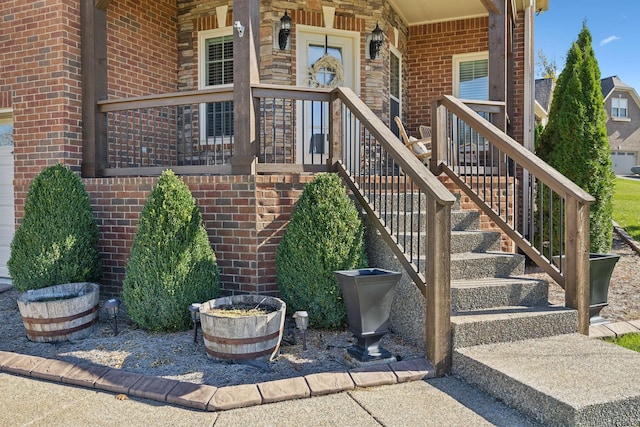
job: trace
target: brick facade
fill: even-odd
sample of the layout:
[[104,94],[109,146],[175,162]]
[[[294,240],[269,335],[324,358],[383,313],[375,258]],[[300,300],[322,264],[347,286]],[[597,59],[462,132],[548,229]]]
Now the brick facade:
[[[81,118],[80,19],[77,1],[67,0],[61,1],[4,0],[2,4],[3,13],[0,34],[0,63],[2,70],[0,77],[0,90],[3,94],[3,107],[13,107],[15,180],[31,180],[42,167],[63,162],[78,170],[81,163]],[[16,210],[21,213],[21,188],[16,188]]]
[[[411,133],[415,132],[418,125],[430,123],[428,101],[435,96],[452,91],[452,54],[487,51],[488,35],[486,17],[408,27],[387,0],[360,2],[349,0],[324,1],[319,0],[287,1],[260,1],[260,72],[263,83],[296,84],[296,25],[324,27],[323,5],[335,7],[334,29],[360,32],[360,96],[385,123],[389,123],[389,43],[403,56],[403,108]],[[82,159],[82,102],[80,58],[80,2],[76,0],[4,0],[0,36],[0,63],[4,72],[0,76],[0,108],[13,107],[15,154],[15,202],[17,223],[23,215],[24,200],[33,176],[46,166],[62,162],[79,171]],[[110,99],[197,89],[198,31],[217,28],[216,6],[229,6],[225,24],[230,25],[233,20],[232,2],[197,0],[116,0],[107,7],[107,42],[108,92]],[[293,206],[311,176],[291,174],[255,176],[191,176],[183,177],[200,206],[213,248],[218,258],[223,288],[227,293],[242,292],[276,293],[275,252]],[[119,293],[140,212],[157,179],[148,177],[84,179],[100,228],[104,273],[103,290],[110,294]],[[273,44],[277,25],[286,8],[293,20],[292,49],[282,51]],[[369,60],[367,39],[377,22],[387,37],[379,59]],[[516,79],[523,79],[522,25],[516,26]],[[516,105],[522,105],[523,90],[519,85],[516,89]],[[522,128],[522,119],[516,116],[513,121],[514,129]]]
[[453,56],[459,54],[483,52],[488,51],[488,17],[475,18],[414,26],[409,28],[407,68],[411,70],[408,77],[408,88],[406,124],[407,131],[414,135],[418,133],[419,125],[431,125],[431,99],[442,94],[453,94]]

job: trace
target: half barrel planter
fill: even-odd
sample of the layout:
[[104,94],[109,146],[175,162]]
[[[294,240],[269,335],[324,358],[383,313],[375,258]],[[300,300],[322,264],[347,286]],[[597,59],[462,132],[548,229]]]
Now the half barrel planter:
[[[205,348],[208,357],[218,361],[267,360],[272,360],[278,353],[283,334],[286,309],[286,304],[279,298],[250,294],[252,295],[238,295],[214,299],[200,305],[200,320]],[[229,317],[215,314],[211,310],[216,308],[236,305],[247,305],[265,307],[271,307],[274,311],[266,314],[236,317]]]
[[20,295],[17,301],[22,320],[26,330],[28,339],[35,342],[54,342],[83,339],[92,333],[98,320],[99,298],[99,285],[95,283],[85,282],[58,285],[35,290],[30,290]]

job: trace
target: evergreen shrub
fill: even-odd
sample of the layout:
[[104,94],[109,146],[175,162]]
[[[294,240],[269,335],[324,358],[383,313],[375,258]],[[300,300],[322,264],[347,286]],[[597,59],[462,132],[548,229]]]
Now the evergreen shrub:
[[98,248],[99,232],[92,210],[89,197],[78,175],[65,166],[59,164],[43,169],[32,181],[24,204],[24,216],[12,242],[10,258],[7,264],[15,289],[21,292],[31,289],[37,289],[66,283],[98,281],[102,276],[101,260]]
[[276,260],[278,285],[280,296],[287,304],[287,308],[292,311],[304,310],[308,312],[311,326],[321,328],[342,328],[346,323],[346,310],[339,285],[332,271],[365,268],[368,263],[365,253],[363,225],[353,201],[348,197],[337,175],[333,174],[321,174],[306,186],[295,207],[283,238],[278,247]]
[[144,329],[155,331],[169,331],[184,330],[190,327],[189,304],[213,299],[219,294],[219,276],[215,254],[210,245],[197,204],[185,183],[170,170],[166,170],[162,174],[144,206],[139,220],[138,227],[127,265],[122,294],[129,317]]
[[[584,22],[582,30],[568,52],[565,67],[558,78],[550,108],[549,121],[536,143],[536,154],[595,198],[595,202],[590,207],[590,251],[594,253],[609,253],[612,245],[612,214],[613,180],[615,176],[612,169],[610,150],[606,127],[606,115],[601,87],[599,67],[592,46],[592,37]],[[558,202],[554,199],[552,215],[557,217]],[[543,216],[548,215],[550,207],[541,205]],[[559,235],[553,238],[553,247],[558,248]]]

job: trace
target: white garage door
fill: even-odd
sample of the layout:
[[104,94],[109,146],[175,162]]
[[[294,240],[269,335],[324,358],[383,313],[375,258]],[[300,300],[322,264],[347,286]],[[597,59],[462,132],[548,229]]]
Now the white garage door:
[[611,155],[614,173],[617,175],[627,175],[631,174],[631,168],[637,165],[636,154],[635,152],[612,152]]
[[9,277],[7,266],[7,262],[10,254],[10,247],[14,232],[14,191],[13,187],[14,171],[13,148],[13,128],[12,111],[9,109],[0,109],[0,277]]

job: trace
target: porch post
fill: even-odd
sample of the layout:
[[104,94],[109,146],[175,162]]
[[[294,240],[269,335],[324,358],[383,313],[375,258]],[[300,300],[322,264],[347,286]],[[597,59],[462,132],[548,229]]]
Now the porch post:
[[[260,13],[259,0],[234,0],[233,5],[234,37],[233,42],[234,50],[234,151],[231,159],[232,173],[239,175],[255,175],[256,169],[258,144],[257,137],[257,117],[258,103],[252,93],[252,84],[259,83],[258,51],[259,47],[259,19]],[[238,24],[241,29],[235,28]],[[239,34],[243,31],[242,38]]]
[[106,8],[108,1],[100,8],[94,6],[94,0],[81,0],[81,55],[82,77],[82,92],[83,148],[82,175],[86,177],[100,177],[105,167],[106,155],[106,115],[99,112],[97,101],[107,99],[107,55]]
[[[488,2],[493,6],[489,8],[489,100],[505,102],[507,96],[507,39],[508,35],[507,26],[508,17],[507,8],[507,0],[485,0],[485,6]],[[504,115],[501,115],[494,124],[504,132],[506,129],[506,121]]]

